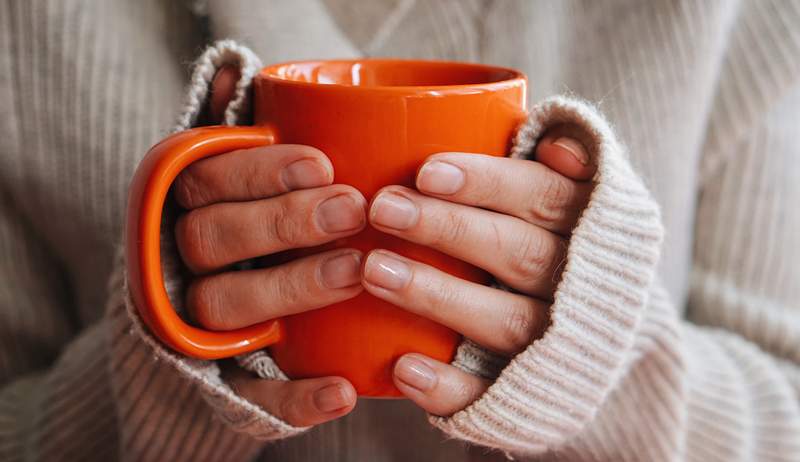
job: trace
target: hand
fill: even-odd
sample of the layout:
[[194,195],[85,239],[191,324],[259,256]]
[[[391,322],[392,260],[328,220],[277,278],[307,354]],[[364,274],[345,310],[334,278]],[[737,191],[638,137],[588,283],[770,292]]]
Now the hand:
[[[588,181],[596,171],[585,149],[575,138],[569,127],[559,126],[550,131],[536,146],[536,161],[457,153],[441,153],[430,156],[417,173],[416,190],[396,185],[383,188],[372,199],[369,211],[369,223],[383,232],[436,249],[484,269],[518,293],[513,293],[459,279],[432,267],[386,250],[373,250],[366,257],[362,271],[362,284],[371,294],[451,328],[490,350],[509,357],[521,351],[542,334],[548,323],[548,308],[564,261],[568,237],[589,198],[593,185]],[[431,414],[445,416],[461,410],[481,395],[491,385],[489,381],[423,355],[412,353],[399,358],[394,367],[394,382],[400,391]]]
[[[231,330],[279,317],[317,308],[351,298],[363,290],[360,281],[361,252],[353,249],[342,248],[309,256],[268,268],[243,271],[225,271],[236,262],[293,248],[313,246],[358,233],[366,224],[366,200],[354,187],[332,184],[333,168],[327,157],[315,148],[297,145],[275,145],[267,147],[234,151],[193,163],[178,176],[173,187],[176,201],[188,211],[179,217],[175,230],[178,249],[185,264],[196,276],[188,289],[186,303],[190,315],[201,325],[212,330]],[[343,416],[353,410],[357,394],[352,385],[343,377],[325,377],[293,381],[261,380],[239,368],[230,368],[225,379],[240,395],[294,426],[314,425]],[[238,78],[233,68],[224,68],[215,76],[207,119],[213,123],[220,120]]]

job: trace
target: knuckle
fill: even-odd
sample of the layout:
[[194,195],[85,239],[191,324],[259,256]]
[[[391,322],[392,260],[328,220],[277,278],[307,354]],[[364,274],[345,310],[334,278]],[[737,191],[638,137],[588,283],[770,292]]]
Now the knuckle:
[[176,239],[179,251],[185,263],[193,270],[201,270],[213,266],[214,258],[217,247],[215,233],[209,217],[201,210],[194,210],[181,215],[176,224]]
[[480,186],[475,188],[476,200],[479,204],[491,204],[497,201],[497,197],[503,197],[508,185],[507,177],[504,172],[494,172],[494,174],[481,175]]
[[303,411],[304,407],[301,402],[299,396],[292,396],[287,399],[284,399],[277,403],[277,413],[281,419],[295,426],[304,426],[303,423],[308,420]]
[[451,401],[459,405],[464,405],[472,402],[477,394],[476,392],[475,385],[468,380],[457,379],[452,381],[449,392],[450,398]]
[[208,200],[207,188],[202,186],[204,182],[200,177],[199,170],[202,168],[196,164],[191,164],[179,174],[175,181],[173,187],[175,198],[179,205],[185,208],[194,208],[205,204]]
[[543,239],[532,232],[528,232],[523,234],[518,246],[507,252],[509,260],[507,265],[513,278],[517,281],[528,283],[524,285],[530,285],[539,279],[543,277],[547,270],[549,263],[546,254],[546,249]]
[[426,278],[424,290],[427,300],[427,306],[430,313],[440,313],[452,310],[454,306],[458,306],[463,302],[460,298],[461,292],[455,290],[450,286],[441,278]]
[[535,317],[531,311],[524,311],[516,309],[512,309],[504,318],[504,327],[503,325],[504,334],[503,339],[506,344],[501,346],[508,352],[515,353],[521,351],[528,346],[533,338],[536,331],[536,321]]
[[280,178],[280,173],[278,169],[265,169],[265,165],[260,158],[256,157],[252,161],[243,163],[238,169],[231,169],[228,171],[231,176],[228,180],[229,184],[235,184],[239,183],[242,185],[244,197],[251,198],[259,198],[265,195],[266,192],[273,188],[282,192],[287,192]]
[[306,238],[312,234],[314,227],[306,226],[307,220],[299,220],[298,217],[310,217],[310,214],[302,213],[298,213],[304,208],[304,204],[288,195],[285,199],[276,202],[278,209],[273,214],[263,214],[266,221],[267,235],[271,236],[277,243],[286,248],[293,248],[303,244]]
[[431,245],[438,247],[447,247],[458,246],[465,241],[468,234],[470,225],[467,218],[453,210],[448,210],[443,214],[432,240]]
[[197,321],[206,328],[223,330],[230,327],[228,317],[225,315],[222,301],[224,297],[220,292],[216,284],[209,278],[201,278],[190,285],[187,294],[187,307]]
[[276,299],[281,301],[281,305],[289,309],[296,308],[302,305],[305,294],[309,292],[304,281],[305,278],[297,271],[292,271],[282,277],[273,278],[273,282],[275,289]]
[[569,180],[554,174],[542,175],[544,179],[541,183],[542,193],[531,195],[531,203],[527,211],[528,217],[534,222],[538,223],[555,224],[565,219],[569,212],[569,205],[573,196],[573,189]]

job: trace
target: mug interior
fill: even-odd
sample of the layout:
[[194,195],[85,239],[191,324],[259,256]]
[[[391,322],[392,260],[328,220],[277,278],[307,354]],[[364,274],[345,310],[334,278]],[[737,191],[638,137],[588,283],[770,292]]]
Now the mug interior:
[[338,60],[336,61],[317,61],[293,62],[274,65],[267,68],[261,73],[267,77],[306,83],[366,87],[429,87],[486,84],[504,81],[522,77],[520,73],[512,69],[469,63],[399,60]]

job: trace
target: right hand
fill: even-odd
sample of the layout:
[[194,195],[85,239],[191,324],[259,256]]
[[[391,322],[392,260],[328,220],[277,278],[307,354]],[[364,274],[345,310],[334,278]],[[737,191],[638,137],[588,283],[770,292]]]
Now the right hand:
[[[317,245],[361,232],[366,223],[366,199],[352,186],[332,184],[333,167],[326,155],[315,148],[299,145],[274,145],[235,151],[194,162],[179,175],[173,186],[176,202],[188,211],[179,217],[175,231],[178,248],[183,261],[195,276],[187,292],[186,306],[193,319],[205,328],[212,330],[232,330],[279,317],[318,308],[354,297],[363,290],[360,280],[361,253],[355,249],[341,248],[304,257],[277,266],[243,271],[226,271],[233,263],[290,249]],[[352,385],[343,377],[326,377],[289,381],[259,379],[240,368],[227,369],[226,380],[240,395],[294,426],[316,425],[345,415],[355,407],[356,393]],[[218,124],[232,94],[239,71],[226,67],[218,72],[213,81],[208,120]]]

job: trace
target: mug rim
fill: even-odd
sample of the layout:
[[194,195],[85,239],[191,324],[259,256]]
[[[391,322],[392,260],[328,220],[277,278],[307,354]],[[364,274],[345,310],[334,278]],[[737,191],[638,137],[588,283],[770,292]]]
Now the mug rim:
[[[391,58],[354,58],[352,59],[318,59],[286,61],[265,66],[257,74],[256,79],[272,81],[277,84],[301,87],[325,88],[356,91],[375,91],[380,92],[403,93],[435,92],[440,93],[461,93],[473,91],[498,91],[522,85],[527,85],[527,76],[521,71],[513,68],[466,61],[430,60]],[[507,72],[510,77],[495,81],[458,84],[434,85],[357,85],[338,83],[323,83],[295,80],[278,75],[277,70],[283,67],[300,64],[316,64],[314,63],[337,64],[348,64],[367,63],[371,64],[426,65],[450,65],[475,70]]]

